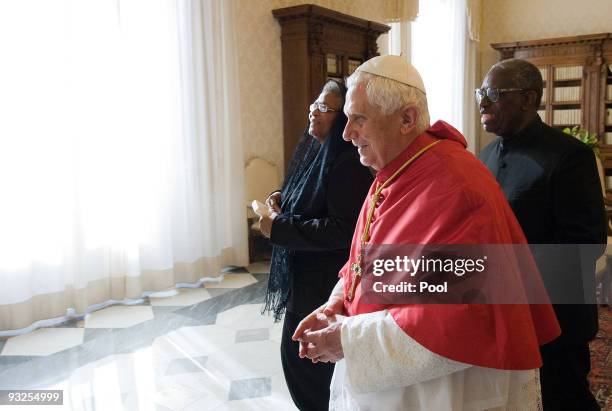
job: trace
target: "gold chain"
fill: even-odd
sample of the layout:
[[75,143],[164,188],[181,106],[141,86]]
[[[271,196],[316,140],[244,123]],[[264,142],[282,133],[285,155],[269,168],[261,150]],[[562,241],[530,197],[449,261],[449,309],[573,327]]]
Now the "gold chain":
[[441,141],[440,139],[423,148],[416,153],[411,157],[392,175],[380,185],[372,196],[364,230],[361,239],[359,252],[357,257],[357,261],[350,266],[353,272],[350,289],[346,298],[349,302],[353,300],[356,287],[358,281],[362,275],[362,269],[361,265],[363,260],[364,247],[370,236],[370,227],[375,209],[378,202],[381,191],[394,179],[400,174],[414,161],[421,155]]

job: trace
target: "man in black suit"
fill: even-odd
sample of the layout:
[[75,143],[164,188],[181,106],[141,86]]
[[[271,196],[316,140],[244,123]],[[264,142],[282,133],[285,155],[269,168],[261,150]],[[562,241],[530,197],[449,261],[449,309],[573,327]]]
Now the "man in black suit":
[[540,375],[544,410],[600,410],[589,388],[587,377],[590,370],[590,356],[588,342],[593,339],[597,331],[597,307],[594,303],[595,260],[602,254],[607,239],[603,199],[594,155],[591,149],[579,141],[543,123],[537,113],[543,90],[543,82],[539,69],[527,61],[512,59],[497,63],[489,71],[476,93],[484,129],[497,135],[496,139],[482,150],[479,156],[499,182],[530,244],[562,329],[562,335],[556,340],[541,347],[543,362]]

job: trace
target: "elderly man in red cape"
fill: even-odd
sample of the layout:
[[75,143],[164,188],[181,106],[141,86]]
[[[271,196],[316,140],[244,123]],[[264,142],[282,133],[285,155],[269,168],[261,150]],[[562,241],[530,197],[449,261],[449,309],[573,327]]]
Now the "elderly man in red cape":
[[467,150],[464,136],[442,120],[430,126],[424,85],[418,72],[400,56],[380,56],[364,62],[349,79],[345,112],[349,118],[343,137],[358,147],[361,163],[377,170],[376,178],[363,205],[351,246],[350,259],[340,272],[340,279],[328,302],[303,320],[292,337],[300,342],[300,355],[314,361],[337,362],[331,386],[330,409],[365,410],[535,410],[540,408],[540,390],[537,370],[541,364],[538,346],[558,337],[560,330],[550,304],[525,305],[521,304],[371,304],[359,285],[362,273],[364,246],[383,244],[525,244],[526,240],[501,190],[488,170]]

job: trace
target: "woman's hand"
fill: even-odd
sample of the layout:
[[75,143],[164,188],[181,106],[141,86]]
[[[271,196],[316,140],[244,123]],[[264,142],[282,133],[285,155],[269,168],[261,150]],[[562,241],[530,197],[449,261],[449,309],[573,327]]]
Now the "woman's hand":
[[260,225],[259,228],[262,233],[265,237],[270,238],[272,225],[274,220],[278,214],[274,212],[270,212],[272,213],[268,216],[261,216],[259,221]]
[[281,193],[280,191],[276,191],[270,195],[266,200],[266,206],[267,204],[271,214],[274,213],[280,214],[281,212],[280,206],[281,198]]

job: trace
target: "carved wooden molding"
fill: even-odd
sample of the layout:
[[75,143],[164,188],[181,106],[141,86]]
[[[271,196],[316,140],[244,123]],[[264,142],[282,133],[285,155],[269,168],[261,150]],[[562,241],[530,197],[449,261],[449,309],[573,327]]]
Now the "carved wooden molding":
[[379,34],[385,33],[389,30],[389,26],[348,15],[318,6],[310,4],[306,4],[296,6],[278,9],[272,11],[274,17],[282,24],[287,21],[306,18],[313,22],[318,20],[323,23],[331,24],[348,27],[355,30],[370,31],[376,32]]
[[[601,56],[602,47],[605,41],[612,39],[612,33],[601,33],[599,34],[554,38],[514,42],[496,43],[491,44],[491,47],[499,52],[502,59],[511,58],[517,51],[524,50],[533,50],[551,48],[553,47],[558,50],[554,53],[558,55],[560,50],[567,48],[567,54],[575,54],[578,48],[583,48],[586,54],[591,54],[598,49]],[[546,55],[546,53],[541,53],[540,55]]]
[[311,23],[309,26],[308,35],[308,42],[309,52],[313,54],[324,54],[325,47],[324,32],[324,25],[319,22],[315,23]]

